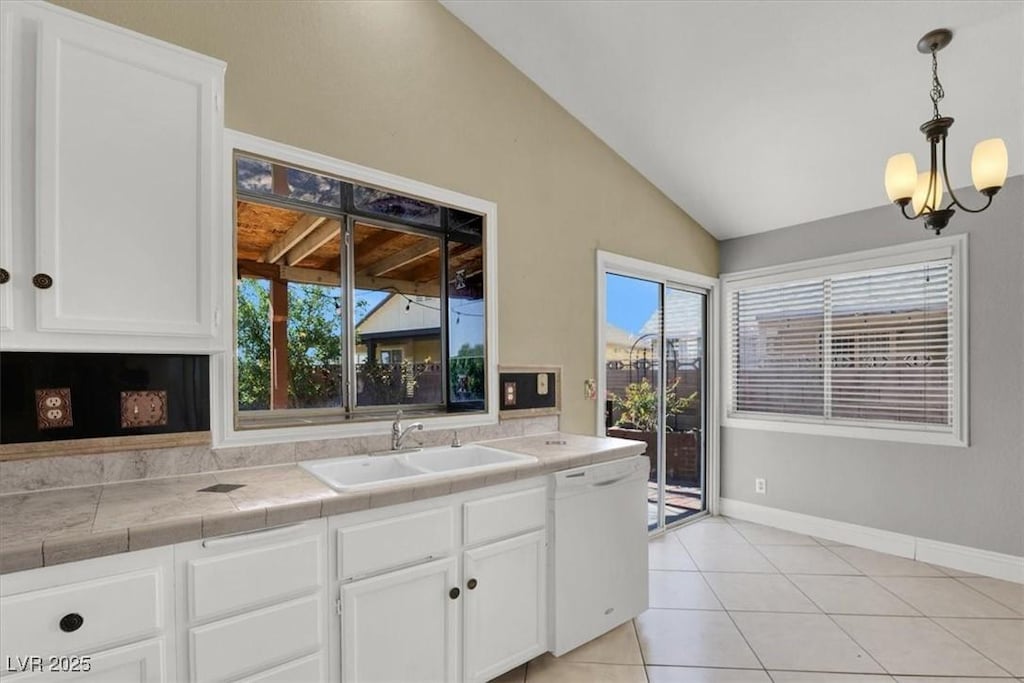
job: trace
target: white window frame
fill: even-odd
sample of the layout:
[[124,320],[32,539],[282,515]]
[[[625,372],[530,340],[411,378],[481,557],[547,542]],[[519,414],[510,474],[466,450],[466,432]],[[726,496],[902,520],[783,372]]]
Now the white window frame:
[[[968,237],[962,234],[768,267],[722,274],[721,320],[722,358],[721,368],[722,402],[720,409],[723,427],[960,447],[969,447],[969,382]],[[825,418],[791,415],[748,415],[732,412],[734,389],[731,370],[736,341],[733,334],[731,301],[734,291],[746,288],[917,263],[951,257],[953,286],[950,332],[955,334],[952,374],[952,426],[878,424],[868,421],[826,422]]]
[[221,265],[219,320],[222,310],[231,324],[221,326],[225,333],[222,347],[227,351],[211,356],[211,429],[214,448],[243,446],[388,434],[391,429],[391,420],[381,420],[253,429],[237,429],[235,425],[236,379],[235,240],[234,216],[235,188],[234,154],[236,150],[251,153],[302,168],[313,169],[357,183],[386,188],[394,192],[483,214],[485,222],[484,237],[487,376],[487,411],[476,413],[417,416],[426,429],[462,429],[476,426],[497,424],[499,420],[498,368],[497,205],[492,202],[238,131],[225,129],[223,141],[224,174],[222,178],[223,214],[227,219],[219,235],[217,260]]

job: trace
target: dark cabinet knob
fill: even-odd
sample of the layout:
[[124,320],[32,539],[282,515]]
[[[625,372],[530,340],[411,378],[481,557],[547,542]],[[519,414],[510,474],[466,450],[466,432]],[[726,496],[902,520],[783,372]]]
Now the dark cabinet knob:
[[454,587],[449,591],[449,595],[452,600],[456,599],[460,596],[460,591],[458,587]]
[[53,278],[47,274],[43,273],[37,273],[32,277],[32,282],[35,287],[39,289],[49,289],[53,284]]
[[84,619],[79,613],[69,613],[60,619],[59,626],[62,632],[71,633],[77,631],[84,624]]
[[475,578],[471,578],[467,583],[467,589],[472,590],[476,588],[478,584],[478,582]]
[[3,268],[0,268],[0,284],[6,284],[10,279],[10,272]]

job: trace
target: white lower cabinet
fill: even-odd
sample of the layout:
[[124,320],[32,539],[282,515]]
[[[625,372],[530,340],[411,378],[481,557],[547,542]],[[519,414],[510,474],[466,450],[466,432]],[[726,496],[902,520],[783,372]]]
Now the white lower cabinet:
[[460,593],[456,558],[450,557],[346,584],[341,589],[342,634],[341,645],[342,682],[347,683],[392,683],[400,681],[416,681],[424,683],[443,683],[457,680],[458,646],[457,631]]
[[176,680],[174,658],[174,596],[173,549],[169,547],[117,555],[0,576],[0,676],[5,681],[77,680],[150,683]]
[[340,683],[475,683],[489,680],[547,651],[547,583],[546,480],[538,479],[295,524],[8,574],[0,576],[0,678],[6,681],[80,680],[107,683],[219,682]]
[[179,679],[201,682],[248,680],[301,681],[302,672],[327,666],[326,520],[319,519],[298,524],[180,544],[175,549],[178,578]]
[[543,530],[464,552],[463,630],[464,634],[464,680],[468,683],[487,681],[548,650],[546,634],[546,536]]

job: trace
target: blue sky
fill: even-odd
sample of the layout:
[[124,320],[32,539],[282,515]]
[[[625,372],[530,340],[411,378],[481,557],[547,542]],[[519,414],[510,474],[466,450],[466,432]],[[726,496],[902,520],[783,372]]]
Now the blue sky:
[[652,282],[608,273],[606,292],[607,322],[636,335],[657,308],[659,303],[659,285]]

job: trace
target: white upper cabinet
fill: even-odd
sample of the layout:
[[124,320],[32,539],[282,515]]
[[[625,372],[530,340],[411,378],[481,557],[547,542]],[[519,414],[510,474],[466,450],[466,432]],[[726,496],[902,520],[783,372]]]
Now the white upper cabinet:
[[222,228],[220,218],[223,63],[156,40],[43,4],[3,3],[3,155],[5,208],[0,216],[0,264],[11,276],[0,292],[0,322],[5,350],[155,351],[205,351],[221,349],[220,314],[215,294],[217,257],[215,231]]

